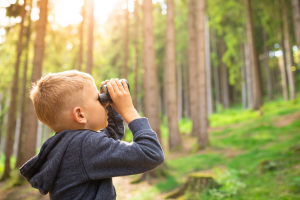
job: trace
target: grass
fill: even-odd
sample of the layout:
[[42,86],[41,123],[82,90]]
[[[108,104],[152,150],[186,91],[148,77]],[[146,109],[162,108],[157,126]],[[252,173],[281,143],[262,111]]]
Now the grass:
[[[224,186],[217,190],[211,190],[203,192],[200,194],[190,194],[186,193],[186,197],[191,199],[212,200],[216,199],[249,200],[255,199],[260,200],[272,199],[277,200],[287,200],[300,199],[300,151],[292,150],[295,146],[300,148],[300,119],[296,119],[293,123],[283,127],[276,127],[274,124],[274,119],[279,119],[284,115],[295,112],[300,111],[300,97],[297,100],[288,102],[276,101],[265,104],[259,113],[255,111],[234,109],[225,111],[219,114],[215,114],[210,117],[210,124],[216,127],[221,126],[226,127],[222,130],[210,133],[210,145],[209,149],[214,149],[219,151],[200,152],[193,154],[188,154],[182,157],[166,161],[169,173],[166,179],[157,184],[150,187],[145,191],[136,194],[132,199],[136,200],[141,199],[153,199],[159,194],[170,191],[183,183],[187,174],[192,172],[216,168],[223,165],[228,171],[226,172],[234,171],[241,176],[227,177],[226,181],[232,184],[226,187]],[[276,170],[272,170],[262,173],[262,164],[265,160],[274,163]],[[191,131],[191,124],[187,119],[179,125],[180,130],[184,127]],[[225,153],[228,149],[241,153],[231,158],[227,157]],[[167,138],[168,136],[168,130],[166,125],[162,125],[162,135]],[[185,135],[187,132],[181,132]],[[239,184],[243,186],[239,188]]]

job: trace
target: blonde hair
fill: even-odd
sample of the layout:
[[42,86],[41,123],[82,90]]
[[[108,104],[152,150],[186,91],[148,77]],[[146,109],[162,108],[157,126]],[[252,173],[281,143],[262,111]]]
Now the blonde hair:
[[60,119],[63,113],[71,109],[76,106],[84,106],[85,95],[84,88],[87,83],[94,84],[94,80],[91,75],[74,70],[57,73],[50,73],[36,82],[37,83],[32,83],[30,90],[30,97],[33,102],[36,114],[40,121],[49,126],[53,130],[57,129],[62,119]]

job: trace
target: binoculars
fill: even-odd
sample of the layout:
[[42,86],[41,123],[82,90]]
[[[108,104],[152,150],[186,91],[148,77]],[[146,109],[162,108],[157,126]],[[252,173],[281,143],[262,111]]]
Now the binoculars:
[[[113,102],[108,91],[107,84],[103,84],[100,88],[100,93],[98,97],[98,101],[100,102],[102,106],[104,106],[108,103],[112,103]],[[128,88],[130,92],[130,89],[128,81],[125,79],[122,79],[118,81],[123,85],[122,80],[124,80],[126,83],[128,87]]]

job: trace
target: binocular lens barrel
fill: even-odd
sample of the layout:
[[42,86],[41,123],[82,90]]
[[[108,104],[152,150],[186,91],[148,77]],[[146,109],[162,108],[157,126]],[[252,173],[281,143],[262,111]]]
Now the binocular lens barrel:
[[[99,94],[98,99],[98,100],[101,104],[101,105],[105,106],[107,103],[111,103],[113,102],[110,96],[108,91],[107,84],[105,84],[101,86],[100,89],[100,93],[102,94]],[[125,80],[126,83],[128,87],[128,88],[130,92],[130,87],[128,81],[126,79],[122,79],[118,81],[123,85],[122,80]]]

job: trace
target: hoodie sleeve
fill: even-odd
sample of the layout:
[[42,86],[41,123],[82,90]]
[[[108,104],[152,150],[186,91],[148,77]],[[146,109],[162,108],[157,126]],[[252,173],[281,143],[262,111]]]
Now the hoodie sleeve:
[[164,154],[155,132],[151,128],[147,118],[138,118],[129,123],[128,126],[133,135],[133,141],[130,143],[110,138],[103,134],[91,134],[84,139],[82,147],[82,161],[84,170],[90,180],[95,180],[105,178],[143,173],[153,169],[164,162]]
[[113,120],[111,115],[113,115],[117,123],[117,128],[118,132],[116,134],[116,138],[114,139],[118,140],[117,139],[121,140],[123,137],[125,132],[124,127],[124,123],[123,119],[119,113],[115,111],[111,105],[110,104],[107,108],[110,113],[109,115],[108,122],[108,126],[100,131],[105,134],[109,137],[113,136],[115,132],[115,124]]

